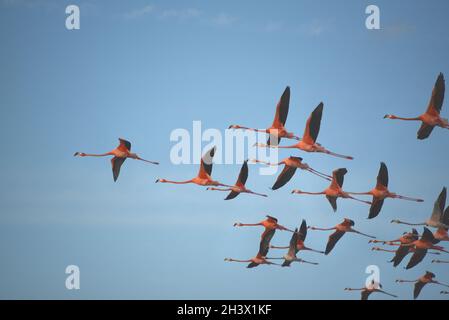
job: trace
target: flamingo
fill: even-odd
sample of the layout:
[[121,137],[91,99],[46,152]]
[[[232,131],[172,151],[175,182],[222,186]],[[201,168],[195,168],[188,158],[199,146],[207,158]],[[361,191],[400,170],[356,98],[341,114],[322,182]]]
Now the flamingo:
[[[309,251],[315,252],[319,253],[324,254],[324,252],[306,247],[304,243],[307,235],[307,224],[305,220],[302,220],[302,223],[300,227],[299,232],[296,236],[294,235],[291,237],[295,236],[296,241],[296,245],[295,253],[297,253],[304,250]],[[275,249],[290,249],[290,246],[284,246],[286,247],[279,246],[275,246],[271,245],[270,248]]]
[[369,204],[370,206],[371,202],[366,201],[355,198],[350,195],[346,192],[342,190],[344,180],[344,176],[347,172],[347,169],[341,168],[333,171],[332,182],[328,188],[321,192],[305,192],[297,189],[292,191],[292,194],[296,194],[319,195],[325,195],[333,209],[335,213],[337,209],[337,199],[340,198],[350,199],[368,204]]
[[258,266],[262,264],[273,265],[279,265],[277,264],[269,261],[266,257],[267,254],[269,250],[269,244],[271,240],[275,233],[276,229],[270,229],[265,232],[262,236],[259,248],[258,254],[254,257],[250,259],[244,260],[235,259],[231,258],[225,258],[224,260],[228,262],[232,262],[249,263],[246,268],[253,268]]
[[264,237],[266,233],[272,230],[279,230],[284,231],[295,232],[279,224],[278,223],[278,219],[272,216],[268,215],[267,215],[265,220],[262,221],[258,223],[252,224],[245,224],[238,222],[234,223],[234,227],[258,226],[262,226],[265,227],[265,231],[262,235],[262,239]]
[[368,300],[368,297],[373,293],[378,292],[396,298],[398,297],[394,294],[388,293],[382,290],[382,285],[379,283],[375,283],[374,280],[370,286],[366,286],[362,288],[355,288],[357,289],[351,288],[346,288],[343,290],[348,291],[361,291],[361,300]]
[[432,263],[448,264],[449,264],[449,261],[441,260],[432,260]]
[[[408,253],[412,253],[416,251],[417,250],[413,247],[400,246],[397,250],[390,250],[382,248],[377,247],[373,247],[372,250],[375,251],[379,251],[395,253],[395,256],[388,262],[393,262],[394,267],[395,267],[401,263],[403,259]],[[428,254],[440,255],[440,253],[438,252],[428,252]]]
[[331,230],[335,230],[335,232],[330,235],[326,246],[325,255],[328,255],[332,250],[336,244],[346,232],[350,232],[362,235],[371,238],[376,238],[373,236],[371,236],[360,232],[352,228],[355,224],[356,223],[352,220],[347,218],[345,218],[343,222],[331,228],[324,228],[310,227],[311,230],[327,231]]
[[284,158],[281,162],[277,163],[271,163],[259,160],[252,160],[253,162],[258,163],[262,163],[271,166],[276,166],[285,165],[282,171],[278,177],[271,190],[276,190],[284,186],[293,176],[298,168],[304,170],[308,171],[320,177],[330,181],[331,177],[330,176],[320,172],[313,169],[307,164],[302,162],[303,158],[299,157],[290,156],[289,158]]
[[88,157],[94,157],[115,156],[111,160],[113,176],[114,182],[117,181],[120,171],[121,167],[126,159],[129,158],[142,161],[153,164],[158,165],[158,162],[151,161],[140,158],[136,153],[131,153],[131,143],[125,139],[119,138],[119,146],[113,150],[109,152],[102,154],[90,154],[82,152],[75,152],[73,156]]
[[233,199],[239,195],[241,193],[246,193],[260,196],[265,197],[267,197],[267,195],[254,192],[246,188],[245,185],[246,182],[248,177],[248,166],[247,161],[245,161],[240,171],[237,181],[235,185],[229,188],[223,189],[211,187],[208,187],[207,190],[224,191],[231,191],[225,199],[225,200],[229,200]]
[[[266,258],[269,260],[276,260],[283,259],[284,261],[282,265],[282,267],[290,267],[291,263],[295,262],[311,264],[316,265],[319,263],[311,262],[298,258],[296,254],[299,250],[297,249],[297,245],[299,241],[300,233],[298,233],[298,229],[295,229],[291,238],[289,247],[286,247],[289,249],[287,254],[282,258]],[[272,247],[271,245],[270,248]]]
[[385,198],[401,199],[410,201],[423,202],[424,200],[399,195],[388,190],[388,170],[386,165],[383,161],[381,163],[377,178],[377,183],[374,189],[367,192],[359,193],[349,192],[349,194],[360,195],[372,195],[372,202],[369,213],[368,219],[376,218],[380,212],[384,202]]
[[440,241],[435,239],[432,233],[428,228],[424,227],[424,231],[420,239],[419,239],[407,244],[402,245],[405,246],[414,246],[415,248],[414,253],[406,267],[406,269],[412,268],[418,264],[423,260],[427,253],[428,249],[431,249],[447,253],[449,253],[449,251],[446,251],[443,247],[434,245]]
[[316,142],[319,133],[322,115],[323,109],[323,103],[321,102],[315,109],[310,116],[307,121],[305,130],[302,139],[297,144],[289,146],[282,146],[256,143],[255,145],[259,147],[286,148],[300,149],[306,152],[314,152],[323,153],[337,157],[346,159],[353,160],[353,157],[349,156],[341,155],[330,151],[325,148],[320,144]]
[[154,182],[177,184],[186,184],[193,183],[202,186],[219,186],[230,187],[230,186],[217,181],[214,181],[211,176],[212,170],[212,161],[217,147],[213,147],[202,157],[199,171],[197,176],[192,179],[184,181],[172,181],[164,179],[158,179]]
[[449,287],[448,285],[441,283],[433,279],[436,277],[435,274],[429,271],[425,271],[427,272],[417,280],[403,280],[399,279],[395,281],[398,283],[415,283],[413,295],[414,299],[417,299],[421,291],[425,285],[430,283],[437,284],[444,286]]
[[426,112],[417,117],[411,118],[404,118],[389,114],[385,115],[384,118],[411,121],[420,121],[423,123],[417,133],[417,138],[421,140],[428,138],[436,125],[442,128],[449,129],[449,123],[447,119],[441,117],[440,114],[442,107],[444,98],[445,90],[445,82],[444,77],[442,73],[440,73],[437,79],[434,87],[432,93]]
[[245,127],[238,125],[230,125],[228,129],[243,129],[258,132],[264,132],[270,135],[266,145],[279,144],[281,138],[300,140],[295,134],[286,130],[285,125],[287,118],[289,110],[290,96],[290,87],[287,86],[282,95],[277,105],[276,110],[275,116],[272,124],[270,128],[264,129],[257,129]]
[[437,228],[443,228],[447,230],[449,227],[449,206],[446,210],[443,215],[443,212],[446,200],[446,187],[444,187],[438,197],[434,204],[433,212],[430,218],[424,222],[420,223],[412,223],[404,222],[400,220],[392,220],[391,223],[403,224],[408,225],[416,226],[420,225]]

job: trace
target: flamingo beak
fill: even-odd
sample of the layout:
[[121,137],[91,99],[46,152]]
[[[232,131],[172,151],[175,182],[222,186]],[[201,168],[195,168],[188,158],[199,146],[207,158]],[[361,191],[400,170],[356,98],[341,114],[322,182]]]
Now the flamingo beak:
[[160,179],[158,179],[154,182],[156,183],[160,182]]

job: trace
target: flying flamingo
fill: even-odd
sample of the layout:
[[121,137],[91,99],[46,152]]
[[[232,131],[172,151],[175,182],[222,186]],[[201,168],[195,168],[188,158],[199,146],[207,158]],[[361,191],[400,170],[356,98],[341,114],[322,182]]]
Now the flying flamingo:
[[240,171],[237,181],[235,185],[229,188],[223,189],[211,187],[208,187],[207,190],[226,191],[231,191],[229,194],[225,199],[225,200],[229,200],[233,199],[239,195],[241,193],[246,193],[260,196],[267,197],[267,195],[254,192],[246,188],[245,185],[246,182],[248,177],[248,166],[247,161],[245,161]]
[[109,152],[102,154],[89,154],[82,152],[75,152],[74,156],[87,157],[94,157],[115,156],[111,160],[113,176],[114,181],[117,181],[120,171],[121,166],[127,158],[138,160],[157,165],[159,164],[158,162],[150,161],[141,158],[135,153],[131,153],[131,143],[125,139],[119,138],[119,146],[113,150]]
[[386,292],[382,290],[382,286],[379,282],[378,284],[373,281],[371,285],[370,286],[366,286],[362,288],[356,288],[358,289],[350,288],[346,288],[343,290],[348,291],[361,291],[361,300],[368,300],[368,298],[371,294],[376,292],[385,294],[392,297],[397,298],[397,296]]
[[335,213],[337,209],[337,199],[339,198],[350,199],[368,204],[371,204],[371,202],[366,201],[355,198],[350,195],[346,192],[342,190],[344,180],[344,176],[347,172],[347,169],[341,168],[333,171],[332,182],[328,188],[321,192],[306,192],[299,190],[293,190],[291,194],[296,194],[319,195],[325,195],[333,209]]
[[347,218],[345,218],[343,222],[331,228],[324,228],[310,227],[311,230],[327,231],[331,230],[335,230],[335,232],[330,235],[326,246],[325,255],[328,255],[332,250],[336,244],[346,232],[350,232],[355,233],[371,238],[376,238],[373,236],[371,236],[360,232],[352,228],[355,224],[354,221]]
[[[307,235],[307,225],[305,220],[302,220],[302,223],[300,227],[299,232],[297,235],[293,235],[292,238],[293,240],[293,236],[295,237],[296,241],[295,247],[296,245],[295,253],[297,253],[300,251],[306,250],[307,251],[311,251],[323,254],[325,253],[322,251],[315,250],[308,247],[306,247],[304,243]],[[271,245],[270,248],[275,249],[290,249],[290,246],[284,246],[286,247],[279,246],[275,246]]]
[[399,279],[395,281],[398,283],[415,283],[413,295],[415,300],[416,299],[417,299],[421,291],[425,285],[430,283],[437,284],[444,286],[449,287],[448,285],[444,284],[441,283],[436,280],[434,280],[435,276],[435,274],[431,272],[427,271],[426,272],[426,273],[418,279],[416,280],[403,280]]
[[306,170],[320,177],[330,181],[331,177],[325,174],[320,172],[313,169],[307,164],[302,162],[303,159],[300,157],[289,156],[291,157],[284,159],[278,163],[271,163],[259,160],[252,160],[253,162],[258,163],[262,163],[271,166],[276,166],[285,165],[282,171],[278,177],[271,190],[276,190],[284,186],[293,176],[298,168],[304,170]]
[[449,251],[446,251],[443,247],[434,245],[440,241],[435,239],[432,233],[428,228],[424,227],[424,231],[420,239],[414,241],[408,244],[404,244],[403,246],[415,246],[415,251],[408,264],[406,267],[406,269],[412,268],[418,264],[423,260],[427,253],[428,249],[431,249],[447,253],[449,253]]
[[446,187],[444,187],[436,201],[433,210],[432,214],[430,218],[424,222],[420,223],[410,223],[401,221],[396,219],[391,221],[391,223],[410,225],[415,226],[422,225],[430,227],[449,229],[449,209],[448,207],[443,215],[443,212],[446,200]]
[[283,259],[284,261],[282,265],[282,267],[290,267],[291,263],[295,262],[312,264],[314,265],[318,265],[318,263],[312,262],[311,262],[298,258],[296,254],[299,250],[297,249],[297,245],[300,240],[299,239],[300,234],[298,233],[298,229],[295,229],[291,238],[289,247],[286,247],[289,249],[287,254],[282,258],[268,258],[266,259],[276,260]]
[[259,248],[258,254],[254,257],[250,259],[244,260],[235,259],[231,258],[226,258],[223,260],[230,262],[234,262],[249,263],[246,268],[253,268],[258,266],[262,264],[273,265],[279,265],[277,264],[269,261],[266,257],[267,254],[269,250],[269,244],[271,240],[275,233],[276,229],[275,228],[273,229],[267,230],[262,236]]
[[368,219],[376,218],[381,209],[386,198],[401,199],[411,201],[422,202],[425,200],[407,197],[399,195],[388,190],[388,171],[387,167],[385,163],[381,162],[381,163],[377,178],[377,183],[374,189],[371,190],[371,191],[360,193],[349,192],[349,194],[360,195],[372,195],[372,202],[369,213]]
[[278,219],[274,217],[267,215],[267,219],[264,220],[258,223],[252,224],[245,224],[238,222],[234,223],[234,227],[258,226],[261,226],[265,227],[265,231],[262,235],[262,239],[264,237],[266,233],[272,230],[279,230],[284,231],[295,232],[279,224],[278,223]]
[[229,126],[229,129],[243,129],[258,132],[264,132],[270,135],[266,145],[279,144],[281,138],[283,138],[299,140],[299,137],[295,136],[295,134],[286,130],[285,125],[287,118],[289,110],[290,96],[290,88],[287,86],[280,99],[277,105],[276,110],[275,116],[272,124],[270,128],[264,129],[257,129],[245,127],[238,125],[233,125]]
[[395,255],[390,262],[393,262],[393,266],[395,267],[399,265],[408,253],[414,252],[414,247],[404,246],[407,244],[409,244],[419,239],[418,233],[416,229],[413,229],[412,232],[406,232],[398,239],[393,240],[389,241],[371,240],[368,242],[373,243],[380,243],[387,244],[391,246],[399,246],[398,250],[388,250],[375,247],[371,250],[390,252],[394,252]]
[[216,147],[214,147],[205,154],[201,160],[200,168],[197,176],[192,179],[184,181],[172,181],[164,179],[156,179],[156,183],[160,182],[161,183],[182,184],[186,184],[193,183],[202,186],[218,186],[231,187],[228,185],[226,185],[212,179],[211,175],[212,173],[212,161],[215,153]]
[[444,98],[445,90],[445,82],[444,77],[441,72],[438,77],[434,86],[429,104],[425,113],[417,117],[411,118],[405,118],[387,114],[383,118],[411,121],[420,121],[423,123],[417,133],[417,138],[421,140],[428,138],[436,125],[442,128],[449,129],[449,123],[447,119],[441,117],[440,114],[442,107]]
[[449,264],[449,261],[439,260],[432,260],[432,263],[438,263],[445,264]]
[[[372,250],[375,251],[379,251],[386,252],[395,253],[395,256],[388,262],[393,262],[394,267],[395,267],[401,263],[403,259],[408,253],[412,253],[416,251],[417,250],[413,247],[400,246],[397,250],[390,250],[378,247],[373,247]],[[438,252],[428,252],[428,254],[440,255],[440,253]]]
[[264,144],[257,143],[256,146],[262,147],[283,148],[289,148],[298,149],[302,150],[306,152],[314,152],[323,153],[334,156],[346,159],[353,160],[353,157],[349,156],[342,155],[334,153],[326,149],[320,144],[316,142],[319,133],[322,115],[323,109],[323,103],[320,103],[315,109],[310,116],[307,121],[305,130],[302,139],[297,144],[289,146],[280,146],[276,145]]

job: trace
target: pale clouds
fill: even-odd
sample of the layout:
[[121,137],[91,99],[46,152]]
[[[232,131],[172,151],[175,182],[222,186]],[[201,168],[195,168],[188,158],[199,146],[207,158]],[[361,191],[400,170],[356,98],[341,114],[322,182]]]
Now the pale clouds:
[[125,13],[125,18],[128,19],[133,19],[138,18],[153,12],[154,8],[152,5],[148,5],[138,9],[136,9],[132,11]]

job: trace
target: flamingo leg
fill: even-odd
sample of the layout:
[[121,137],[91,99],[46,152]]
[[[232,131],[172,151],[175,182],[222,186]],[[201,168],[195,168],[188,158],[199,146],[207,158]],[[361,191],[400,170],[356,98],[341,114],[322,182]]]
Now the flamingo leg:
[[412,198],[404,196],[399,195],[396,195],[392,197],[395,198],[409,201],[422,202],[425,200],[414,198]]
[[325,174],[315,170],[311,168],[307,168],[309,169],[305,169],[311,173],[316,175],[317,176],[329,181],[332,181],[332,178],[329,176]]
[[159,165],[159,162],[151,161],[143,159],[138,156],[137,155],[135,159],[138,160],[152,164],[157,165]]
[[369,235],[366,234],[358,231],[354,229],[353,230],[352,228],[348,231],[351,232],[361,235],[371,238],[375,239],[376,237]]
[[320,152],[330,155],[337,157],[346,159],[351,160],[355,159],[351,156],[348,156],[335,153],[330,151],[326,149],[323,149],[323,151],[317,151]]

